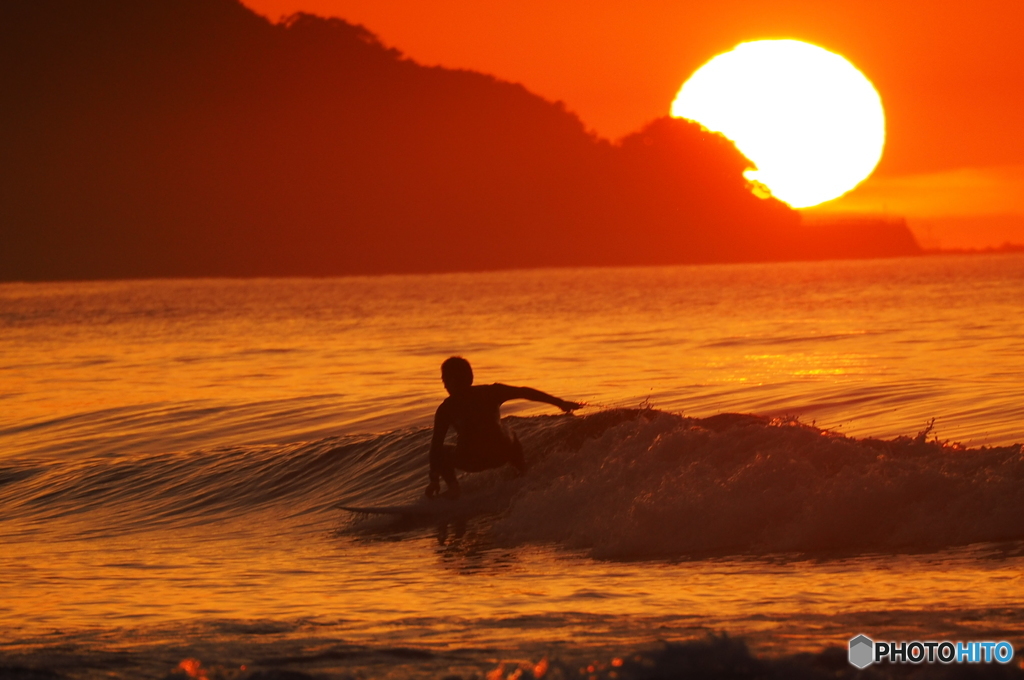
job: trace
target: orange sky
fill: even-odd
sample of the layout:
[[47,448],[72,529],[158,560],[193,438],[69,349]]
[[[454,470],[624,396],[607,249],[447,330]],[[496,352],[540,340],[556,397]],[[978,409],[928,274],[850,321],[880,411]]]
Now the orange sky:
[[[298,11],[338,17],[366,26],[384,41],[422,64],[478,70],[520,83],[545,98],[562,101],[600,135],[615,139],[666,113],[681,83],[702,63],[742,41],[786,37],[809,41],[845,55],[874,82],[886,106],[888,143],[876,175],[829,208],[906,215],[926,246],[983,246],[1024,239],[1024,51],[1020,47],[1020,27],[1024,25],[1024,4],[1015,0],[759,0],[717,0],[713,2],[598,0],[507,0],[483,3],[467,0],[243,0],[250,8],[273,19]],[[970,226],[976,215],[988,226]]]

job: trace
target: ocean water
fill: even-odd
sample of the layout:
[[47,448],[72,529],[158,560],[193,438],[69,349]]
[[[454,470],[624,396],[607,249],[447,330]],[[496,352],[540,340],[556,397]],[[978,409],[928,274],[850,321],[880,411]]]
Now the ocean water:
[[[833,677],[851,674],[844,645],[858,633],[880,640],[1006,640],[1024,648],[1024,255],[1010,254],[867,261],[624,269],[578,269],[336,279],[126,281],[0,285],[0,678],[474,677],[501,680],[537,677]],[[575,416],[529,402],[506,404],[506,425],[522,438],[531,468],[522,478],[507,469],[466,476],[459,514],[437,519],[356,515],[335,506],[413,503],[423,494],[432,411],[444,396],[438,364],[452,353],[470,358],[479,381],[529,385],[588,405]],[[1016,662],[974,671],[1024,675]]]

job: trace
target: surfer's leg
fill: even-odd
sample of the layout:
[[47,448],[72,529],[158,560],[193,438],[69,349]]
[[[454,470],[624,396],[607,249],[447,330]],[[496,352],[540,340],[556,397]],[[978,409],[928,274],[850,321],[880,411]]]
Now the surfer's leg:
[[517,436],[513,432],[509,447],[509,463],[521,474],[525,474],[527,468],[522,445]]
[[[519,468],[522,464],[522,449],[514,439],[504,436],[478,449],[458,449],[454,458],[454,468],[466,472],[479,472],[487,470],[502,468],[506,463],[510,463]],[[525,469],[524,465],[521,469]]]

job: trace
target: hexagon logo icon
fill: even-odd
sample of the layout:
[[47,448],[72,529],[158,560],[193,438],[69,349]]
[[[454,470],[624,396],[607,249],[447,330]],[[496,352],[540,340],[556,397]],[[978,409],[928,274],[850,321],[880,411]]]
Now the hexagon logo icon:
[[871,639],[862,634],[854,638],[849,640],[849,653],[848,657],[851,664],[859,669],[863,669],[873,662],[873,648],[874,644]]

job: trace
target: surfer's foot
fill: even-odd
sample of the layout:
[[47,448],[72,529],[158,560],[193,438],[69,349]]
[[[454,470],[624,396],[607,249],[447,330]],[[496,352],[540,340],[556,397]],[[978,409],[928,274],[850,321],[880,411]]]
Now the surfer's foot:
[[461,493],[460,489],[458,485],[450,486],[439,496],[450,500],[454,500],[459,497]]

